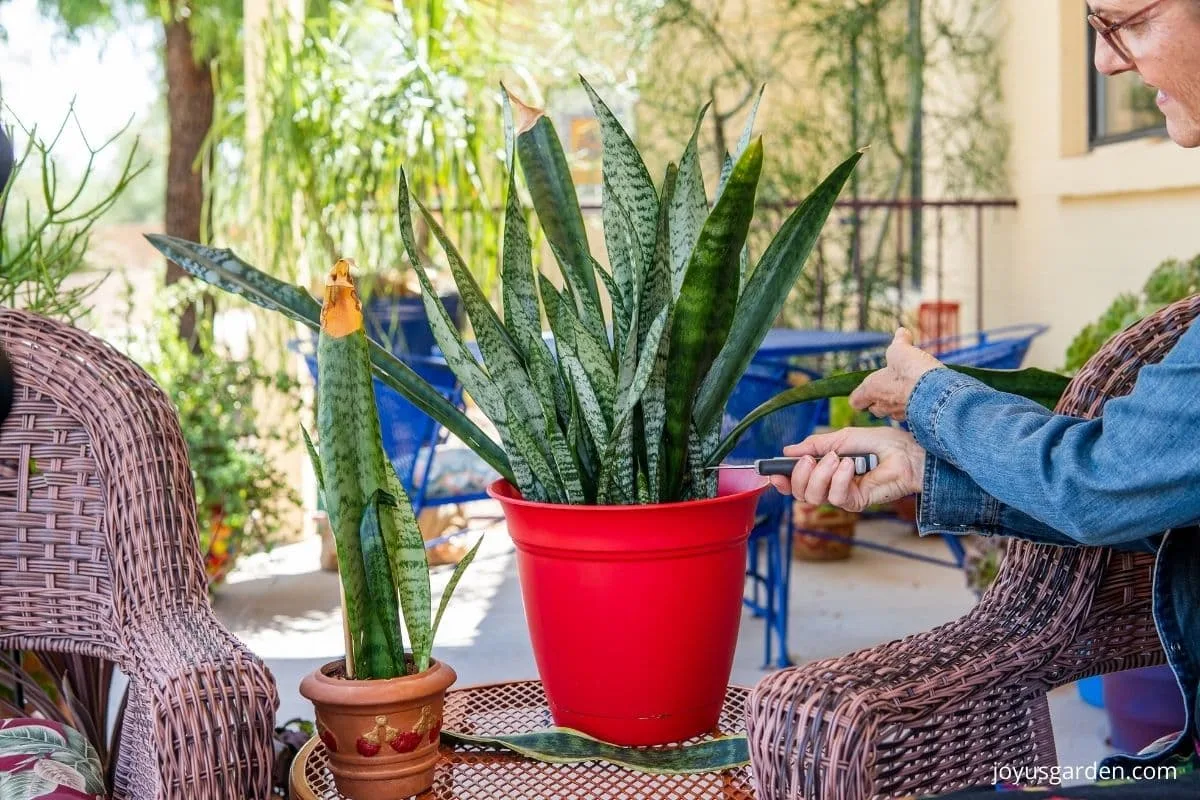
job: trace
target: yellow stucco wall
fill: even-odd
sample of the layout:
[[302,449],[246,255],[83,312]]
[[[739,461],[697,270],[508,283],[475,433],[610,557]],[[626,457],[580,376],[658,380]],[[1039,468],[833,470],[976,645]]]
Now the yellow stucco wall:
[[1011,176],[1014,195],[1019,203],[1005,257],[989,259],[986,280],[985,314],[988,326],[1030,321],[1051,323],[1051,332],[1036,341],[1027,363],[1048,367],[1060,367],[1069,341],[1082,326],[1096,318],[1119,292],[1139,289],[1150,272],[1165,257],[1189,258],[1200,252],[1200,151],[1186,151],[1161,138],[1143,139],[1089,149],[1087,139],[1087,44],[1084,0],[1008,0],[1008,27],[1004,42],[1004,88],[1012,130]]

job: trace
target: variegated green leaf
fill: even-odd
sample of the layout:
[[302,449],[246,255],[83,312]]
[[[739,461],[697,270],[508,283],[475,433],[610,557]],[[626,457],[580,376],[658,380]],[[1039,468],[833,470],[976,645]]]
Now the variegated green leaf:
[[[544,453],[541,445],[534,440],[526,424],[509,425],[508,433],[516,450],[521,453],[538,483],[544,491],[544,502],[561,503],[566,502],[565,493],[557,473],[550,464],[551,456]],[[532,489],[529,493],[523,489],[521,495],[527,499],[533,499]],[[518,413],[512,409],[510,397],[510,419]],[[545,435],[545,428],[538,430],[539,435]]]
[[588,268],[590,253],[586,229],[568,164],[558,135],[552,123],[541,110],[530,108],[512,98],[518,104],[516,149],[533,205],[546,238],[565,258],[561,261],[566,281],[573,291],[599,305],[599,291],[594,276]]
[[605,287],[606,292],[609,296],[613,312],[614,332],[613,337],[614,345],[620,345],[616,350],[618,360],[622,357],[624,337],[627,337],[630,329],[632,314],[613,279],[600,265],[596,263],[595,270]]
[[310,435],[303,425],[300,425],[307,452],[317,480],[318,489],[323,497],[324,492],[324,481],[321,463],[319,455]]
[[731,327],[737,303],[738,285],[737,259],[748,233],[763,156],[761,140],[755,140],[735,166],[727,185],[707,219],[692,254],[673,316],[667,378],[666,411],[661,469],[663,498],[668,501],[679,497],[684,482],[688,448],[688,436],[696,394],[704,378],[723,345]]
[[[563,295],[570,299],[569,308],[573,309],[573,315],[580,320],[582,327],[596,344],[603,349],[609,350],[610,346],[601,305],[597,302],[592,300],[585,294],[581,295],[573,290],[568,282],[564,287]],[[551,250],[560,264],[570,256],[552,242],[548,242]],[[596,263],[589,254],[586,261],[588,273],[594,278],[598,270]]]
[[[394,508],[397,500],[380,488],[373,493],[363,509],[359,534],[366,579],[369,612],[381,635],[379,641],[370,636],[355,665],[359,678],[388,678],[406,674],[403,643],[400,639],[400,617],[397,593],[397,577],[393,573],[387,538],[381,528],[384,524],[380,506],[386,504]],[[429,611],[425,610],[426,626]]]
[[710,429],[702,437],[693,425],[689,431],[688,448],[689,489],[688,499],[704,499],[714,497],[717,490],[718,478],[716,470],[705,470],[705,455],[717,446],[719,439],[719,428]]
[[719,197],[725,186],[730,172],[736,161],[740,159],[751,139],[760,103],[765,89],[765,84],[760,90],[748,115],[738,142],[737,148],[732,155],[726,153],[724,158],[723,167],[718,186],[717,196]]
[[[510,166],[505,212],[501,274],[505,324],[519,349],[524,347],[528,334],[540,337],[541,325],[540,308],[534,283],[534,270],[532,262],[532,245],[525,217],[521,208],[515,180],[514,147],[515,141],[508,98],[505,94],[507,158]],[[527,359],[530,354],[522,352]]]
[[[445,252],[461,299],[471,322],[486,365],[494,385],[500,390],[507,408],[505,425],[516,441],[529,443],[538,451],[536,455],[522,446],[517,452],[529,463],[531,470],[552,498],[563,495],[561,489],[553,484],[553,475],[540,474],[538,466],[550,459],[550,444],[544,432],[544,413],[536,391],[522,363],[520,352],[489,303],[455,247],[433,215],[417,200],[426,223]],[[524,331],[527,338],[534,330],[528,326]],[[530,487],[519,487],[523,492]]]
[[789,292],[798,279],[817,239],[844,185],[861,157],[859,152],[843,162],[800,204],[784,223],[764,253],[740,297],[728,338],[700,388],[694,413],[698,424],[705,428],[717,425],[730,396],[783,307]]
[[664,202],[669,208],[672,297],[677,299],[688,261],[708,212],[708,204],[698,149],[699,133],[708,107],[707,103],[700,113],[688,143],[680,160],[674,190],[669,203]]
[[390,565],[403,613],[415,668],[418,673],[428,668],[433,640],[430,624],[431,606],[431,591],[428,560],[423,538],[412,508],[411,501],[394,469],[389,471],[389,489],[396,502],[382,506],[384,523],[383,530]]
[[[650,502],[656,503],[661,501],[661,476],[660,465],[662,457],[662,445],[666,416],[666,387],[670,346],[669,323],[656,349],[651,366],[651,371],[641,402],[645,447],[645,454]],[[673,310],[668,307],[668,315]]]
[[648,327],[672,301],[671,274],[670,210],[677,184],[678,171],[674,164],[670,164],[667,169],[662,192],[663,200],[657,224],[653,257],[647,266],[639,305],[638,338],[645,342]]
[[432,628],[431,641],[435,640],[438,629],[448,604],[464,572],[474,559],[483,541],[482,535],[474,546],[465,554],[456,566],[442,594]]
[[569,303],[565,302],[554,287],[543,277],[539,277],[539,284],[544,304],[552,322],[559,360],[564,368],[579,405],[585,425],[598,452],[602,452],[607,445],[611,426],[611,410],[612,393],[608,395],[609,408],[606,414],[598,392],[575,349],[578,339],[577,332],[581,329]]
[[581,79],[601,127],[603,147],[602,170],[606,193],[610,190],[627,212],[634,232],[642,250],[641,264],[648,265],[653,257],[655,233],[659,214],[658,199],[653,182],[637,148],[619,121],[586,80]]

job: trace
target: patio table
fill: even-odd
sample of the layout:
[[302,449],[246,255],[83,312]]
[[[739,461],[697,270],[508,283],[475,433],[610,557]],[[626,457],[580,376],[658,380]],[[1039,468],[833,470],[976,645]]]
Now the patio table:
[[[536,761],[510,752],[470,746],[453,747],[443,743],[436,769],[433,789],[419,796],[420,800],[548,800],[623,800],[631,798],[754,800],[749,765],[724,772],[693,775],[657,775],[635,771],[603,761],[592,761],[563,765]],[[518,681],[463,688],[446,693],[445,728],[463,733],[486,736],[518,733],[551,727],[553,723],[540,681]],[[334,787],[323,744],[315,737],[300,750],[291,768],[292,800],[346,800]],[[745,709],[749,688],[730,686],[716,734],[725,735],[745,733]],[[690,743],[713,738],[707,735]]]
[[812,329],[772,328],[756,352],[755,358],[762,360],[777,360],[795,356],[812,356],[838,352],[855,352],[885,346],[891,342],[893,334],[871,331],[854,331],[848,332]]

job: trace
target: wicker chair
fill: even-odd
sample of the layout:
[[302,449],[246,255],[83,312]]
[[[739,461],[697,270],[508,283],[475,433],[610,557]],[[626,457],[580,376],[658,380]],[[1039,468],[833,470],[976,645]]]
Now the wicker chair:
[[[1049,766],[1057,764],[1046,691],[1087,676],[1164,663],[1165,659],[1151,615],[1152,555],[1097,548],[1062,548],[1012,540],[996,582],[966,616],[928,632],[848,655],[774,673],[757,684],[747,708],[751,755],[760,800],[862,800],[916,793],[941,793],[966,786],[992,783],[992,764]],[[1058,405],[1061,412],[1082,417],[1098,416],[1106,399],[1129,393],[1141,366],[1161,359],[1200,312],[1200,295],[1161,310],[1110,341],[1077,375]]]
[[[108,772],[113,797],[122,800],[228,800],[271,796],[272,730],[278,700],[273,679],[262,663],[224,629],[211,611],[199,549],[191,475],[176,414],[165,395],[142,370],[104,343],[76,329],[23,312],[0,309],[0,342],[13,364],[18,389],[12,414],[0,432],[0,646],[43,654],[47,664],[65,671],[64,703],[70,706],[74,723],[99,747],[106,730],[108,679],[114,664],[130,679]],[[13,678],[11,658],[5,674]]]

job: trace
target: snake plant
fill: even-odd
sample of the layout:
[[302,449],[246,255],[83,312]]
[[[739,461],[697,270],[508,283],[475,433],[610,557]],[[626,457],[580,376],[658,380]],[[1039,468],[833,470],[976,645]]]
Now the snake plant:
[[[765,152],[760,138],[752,138],[753,112],[734,154],[728,154],[711,201],[700,165],[697,140],[705,108],[679,158],[656,185],[632,140],[604,101],[583,81],[602,130],[603,231],[609,269],[595,259],[563,149],[552,121],[542,112],[505,96],[507,186],[501,261],[501,309],[494,309],[435,217],[409,190],[402,174],[398,212],[402,237],[418,277],[435,339],[464,388],[499,431],[500,447],[393,355],[371,344],[370,356],[376,375],[459,437],[531,500],[572,504],[628,504],[665,502],[713,496],[717,481],[704,467],[732,447],[732,439],[719,440],[723,409],[797,280],[835,201],[863,153],[849,156],[789,215],[753,266],[745,248]],[[320,306],[306,293],[262,274],[230,253],[166,237],[150,236],[153,245],[196,276],[315,328]],[[480,358],[467,347],[438,299],[429,275],[434,268],[415,240],[413,206],[443,250],[477,340]],[[531,240],[516,183],[518,162],[545,239],[557,262],[556,275],[534,270]],[[824,387],[814,383],[798,401],[847,391],[844,380]],[[553,335],[550,342],[542,331],[543,314]]]
[[[332,527],[343,590],[347,639],[346,674],[348,678],[383,679],[424,671],[430,664],[432,642],[448,601],[465,569],[473,559],[482,539],[460,560],[444,592],[436,616],[431,621],[431,588],[424,542],[407,495],[384,451],[373,385],[369,351],[360,304],[348,260],[338,260],[328,277],[317,348],[321,395],[318,409],[319,453],[306,432],[305,439]],[[406,630],[409,637],[409,660],[402,638]]]

